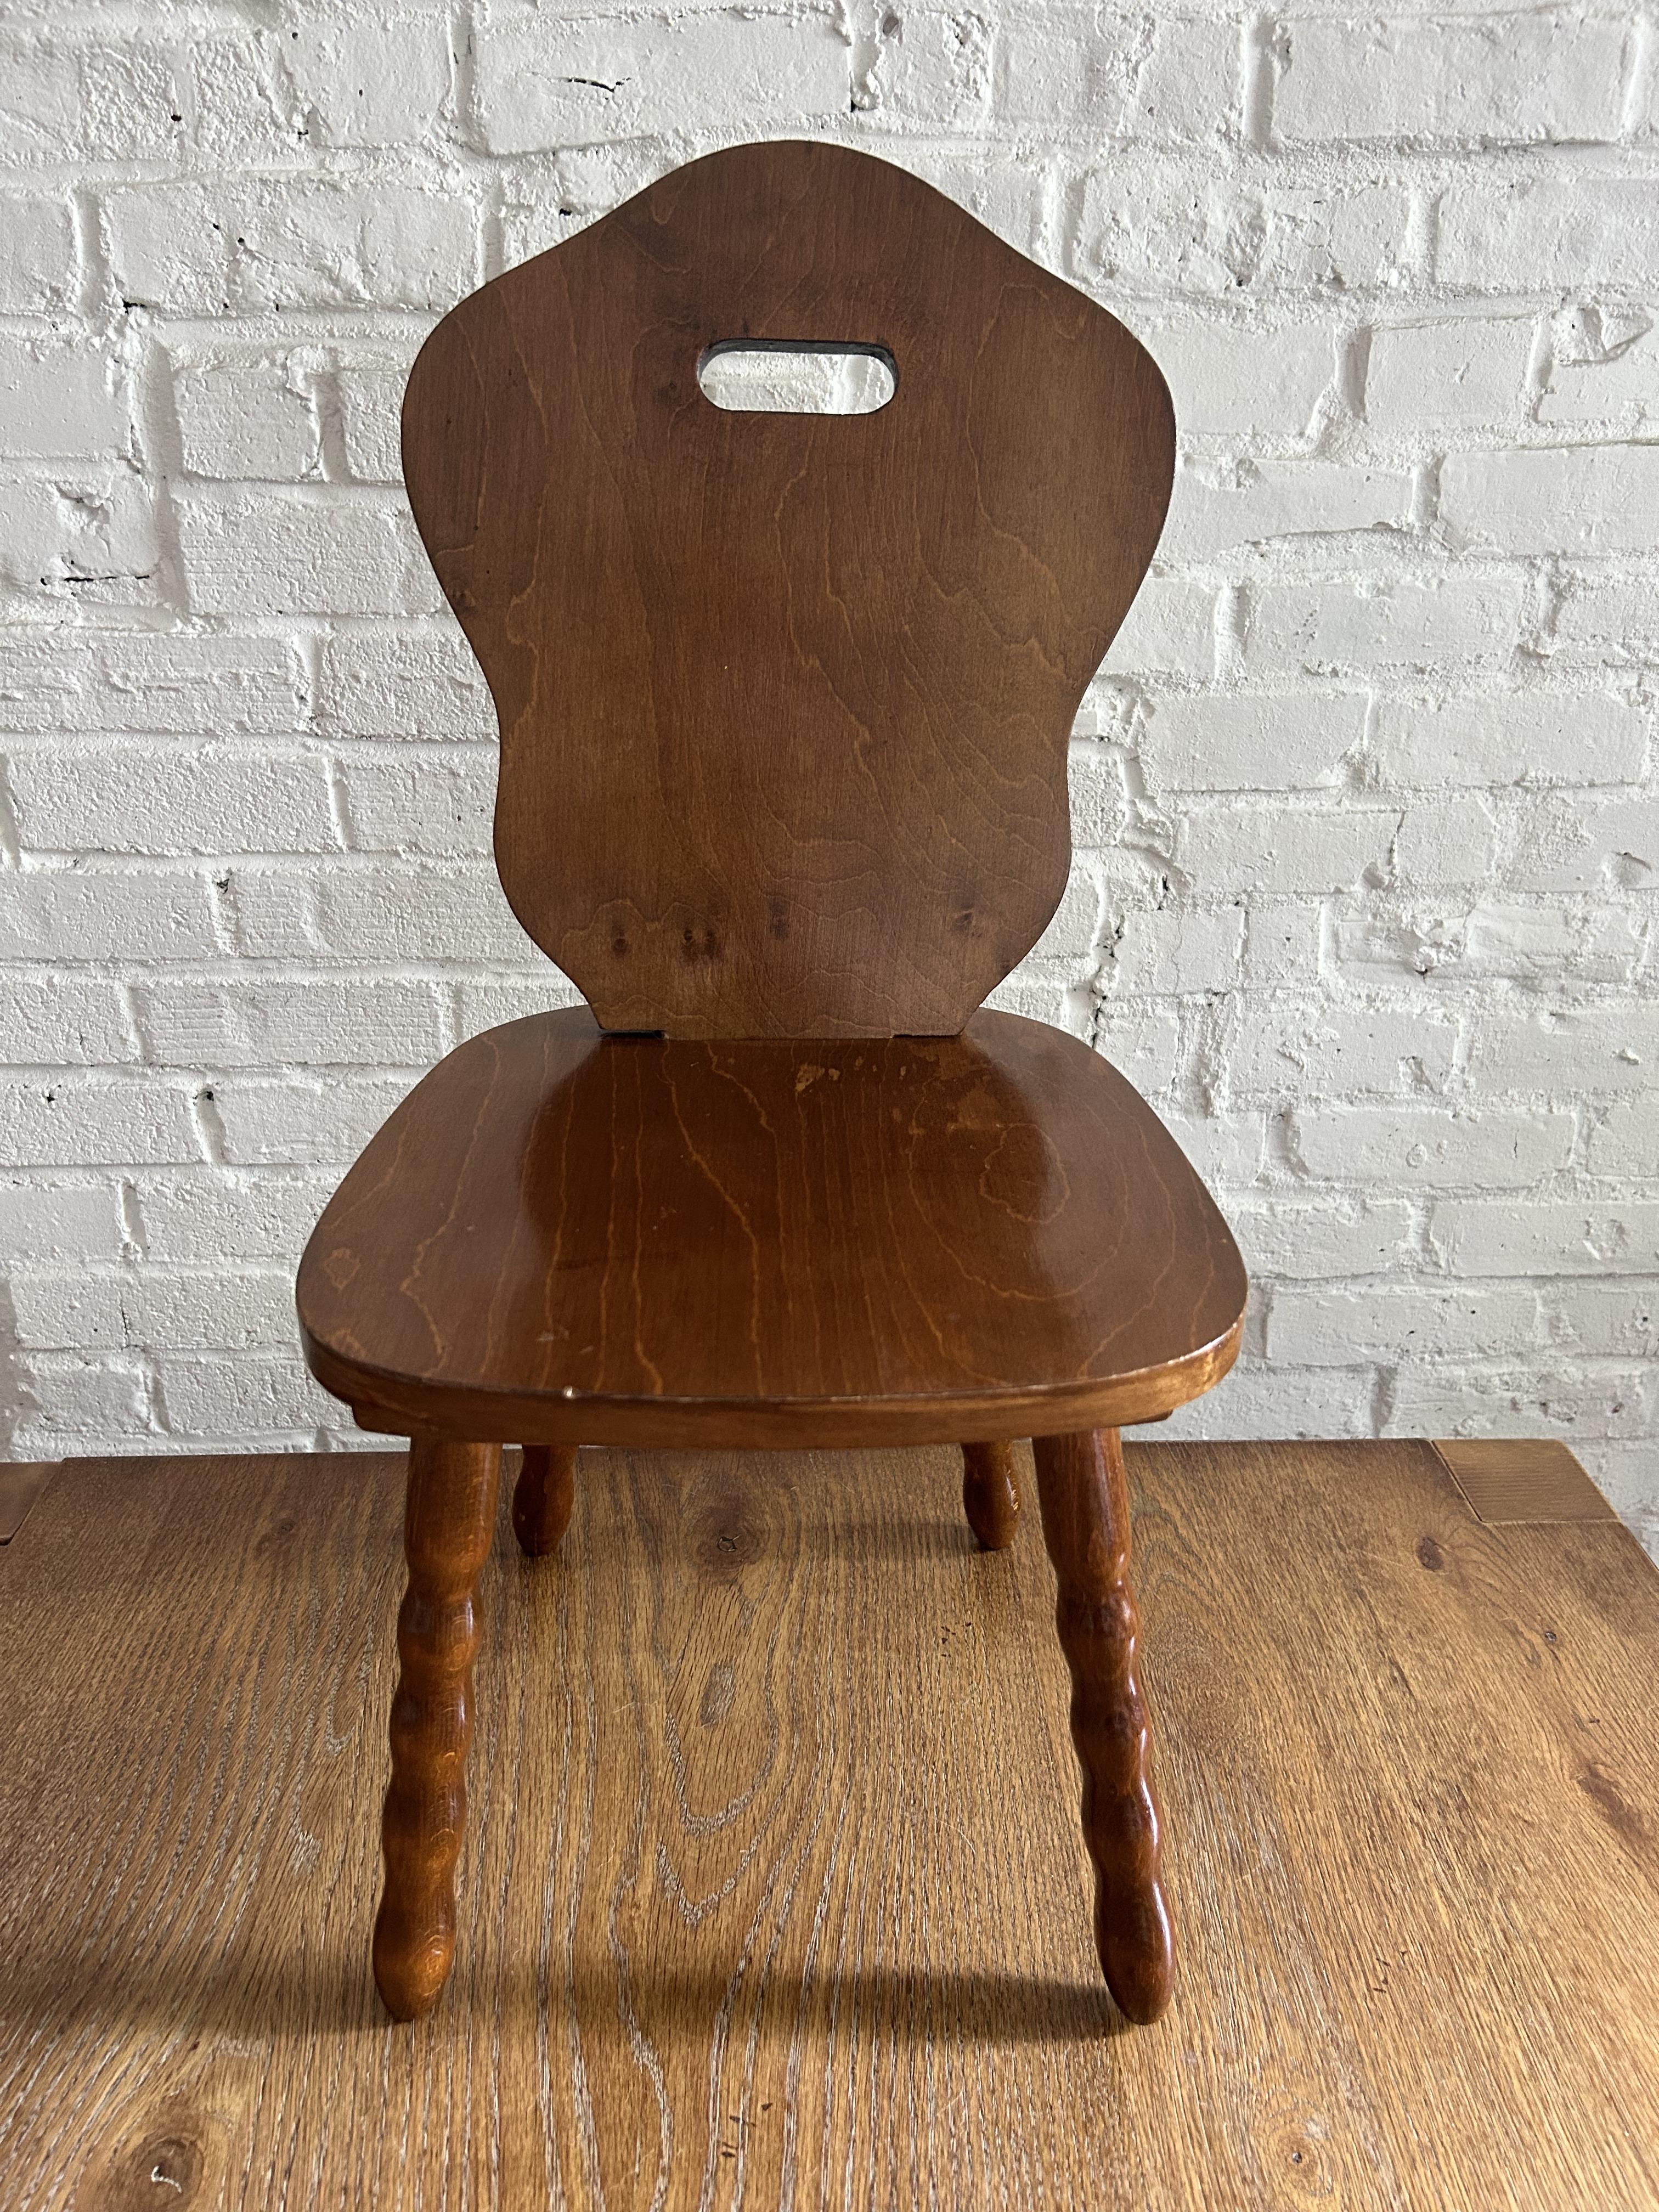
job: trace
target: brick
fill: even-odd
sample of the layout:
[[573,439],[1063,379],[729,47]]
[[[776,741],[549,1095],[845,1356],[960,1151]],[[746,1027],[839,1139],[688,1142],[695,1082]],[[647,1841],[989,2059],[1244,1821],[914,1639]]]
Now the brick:
[[1518,429],[1527,403],[1527,383],[1535,325],[1534,317],[1486,318],[1468,315],[1445,321],[1380,325],[1371,331],[1365,380],[1364,414],[1374,428],[1388,435],[1407,434],[1429,425],[1493,424]]
[[194,1266],[248,1261],[281,1261],[294,1266],[338,1178],[301,1170],[228,1170],[204,1166],[192,1170],[139,1170],[132,1178],[147,1261]]
[[232,1350],[276,1346],[291,1348],[295,1338],[293,1267],[232,1268],[216,1265],[198,1273],[163,1267],[17,1271],[10,1279],[19,1343],[25,1350],[121,1351],[136,1345],[155,1350],[194,1352],[205,1343]]
[[1179,1046],[1179,1024],[1173,1010],[1146,1008],[1127,1002],[1103,1006],[1098,1013],[1097,1048],[1146,1097],[1154,1097],[1167,1089],[1176,1075]]
[[323,646],[316,690],[317,717],[322,728],[347,737],[488,740],[496,738],[496,715],[482,672],[447,605],[434,621],[416,631],[353,630],[331,635]]
[[1303,17],[1280,19],[1285,58],[1273,98],[1274,134],[1287,145],[1351,140],[1449,141],[1480,146],[1617,139],[1620,134],[1627,28],[1618,18],[1507,15],[1471,21],[1399,20],[1371,22]]
[[562,148],[534,164],[514,165],[502,174],[501,230],[503,264],[510,268],[550,249],[647,187],[676,165],[658,140]]
[[1659,1200],[1640,1198],[1624,1202],[1608,1199],[1527,1200],[1437,1199],[1430,1221],[1430,1246],[1449,1274],[1468,1276],[1651,1275],[1659,1243]]
[[238,490],[223,493],[194,492],[177,498],[179,540],[193,611],[198,614],[330,614],[406,615],[435,611],[441,599],[405,506],[360,492],[349,497],[298,496],[272,489]]
[[1443,1091],[1451,1073],[1458,1040],[1458,1024],[1438,1011],[1412,1007],[1300,1002],[1255,997],[1229,1055],[1227,1074],[1232,1098],[1278,1094],[1300,1100],[1315,1091],[1327,1097]]
[[129,958],[149,962],[210,954],[216,949],[205,884],[198,875],[183,869],[163,873],[70,867],[0,871],[0,958],[90,960]]
[[392,753],[354,747],[340,757],[339,769],[355,850],[447,856],[486,855],[491,852],[499,750],[491,744],[464,747],[423,746],[413,758],[409,747]]
[[474,94],[482,145],[494,154],[521,154],[684,130],[687,86],[697,88],[697,127],[707,135],[765,136],[776,125],[800,131],[804,124],[844,117],[849,104],[848,49],[830,12],[733,8],[643,20],[550,17],[544,9],[501,0],[490,11],[489,35],[477,45]]
[[1295,669],[1315,675],[1364,672],[1381,667],[1419,669],[1440,674],[1447,662],[1507,659],[1517,639],[1521,604],[1519,586],[1507,578],[1449,572],[1429,583],[1364,579],[1349,583],[1270,584],[1252,593],[1243,662],[1249,672]]
[[538,970],[525,975],[461,979],[456,986],[458,1035],[468,1038],[508,1022],[537,1015],[555,1008],[582,1004],[580,993],[550,961]]
[[1243,547],[1289,540],[1317,539],[1344,532],[1407,527],[1410,524],[1413,488],[1410,475],[1378,467],[1346,466],[1320,460],[1264,461],[1242,463],[1218,482],[1209,481],[1189,462],[1178,469],[1160,555],[1167,560],[1203,560]]
[[1073,240],[1078,277],[1093,289],[1161,301],[1182,294],[1195,300],[1292,297],[1324,287],[1336,291],[1398,283],[1410,204],[1406,193],[1390,189],[1358,191],[1351,196],[1304,190],[1260,192],[1219,179],[1212,166],[1186,172],[1170,167],[1138,171],[1120,161],[1086,176]]
[[909,4],[881,14],[874,57],[853,83],[852,101],[869,125],[953,132],[982,131],[990,119],[994,32],[982,15],[937,6]]
[[1565,591],[1554,613],[1553,635],[1557,650],[1589,649],[1593,659],[1614,666],[1632,661],[1645,663],[1659,643],[1659,580],[1643,576],[1584,577],[1568,574],[1564,580]]
[[1441,514],[1446,524],[1468,542],[1508,552],[1589,554],[1648,551],[1652,543],[1650,516],[1659,495],[1659,446],[1617,445],[1581,448],[1449,454],[1441,473]]
[[1644,954],[1644,935],[1639,918],[1609,908],[1487,898],[1458,913],[1412,908],[1402,915],[1348,913],[1337,917],[1335,952],[1338,969],[1362,977],[1367,971],[1455,981],[1498,978],[1549,983],[1571,979],[1618,982],[1632,976]]
[[1108,664],[1114,672],[1209,677],[1214,664],[1213,623],[1215,594],[1212,589],[1176,578],[1153,576],[1145,580],[1112,646]]
[[1577,1449],[1580,1427],[1589,1436],[1651,1434],[1653,1401],[1648,1376],[1639,1369],[1609,1362],[1592,1370],[1540,1367],[1533,1362],[1522,1367],[1437,1374],[1428,1369],[1406,1368],[1397,1379],[1384,1434],[1406,1436],[1563,1435]]
[[1436,275],[1442,285],[1467,293],[1561,294],[1607,284],[1621,295],[1659,285],[1659,203],[1647,178],[1577,177],[1566,191],[1556,178],[1498,182],[1472,174],[1443,191],[1439,198]]
[[1209,899],[1254,892],[1273,894],[1340,889],[1385,867],[1396,816],[1358,809],[1344,799],[1316,811],[1279,805],[1195,801],[1186,810],[1178,854],[1181,865],[1197,892]]
[[59,315],[70,303],[76,282],[76,252],[72,216],[65,194],[15,194],[0,195],[0,313]]
[[60,1178],[0,1174],[0,1246],[9,1265],[68,1261],[76,1264],[119,1259],[124,1248],[117,1182],[114,1177],[70,1181]]
[[1659,1565],[1659,1503],[1652,1495],[1654,1451],[1650,1440],[1601,1440],[1579,1432],[1574,1438],[1573,1449],[1599,1488],[1656,1563]]
[[402,485],[401,407],[416,346],[406,349],[377,356],[352,350],[341,363],[334,383],[338,399],[341,435],[347,470],[353,480],[363,483]]
[[1659,1284],[1631,1279],[1614,1284],[1576,1282],[1552,1286],[1544,1301],[1549,1334],[1554,1349],[1585,1356],[1650,1362],[1659,1358]]
[[1499,696],[1411,701],[1385,697],[1380,702],[1369,748],[1377,772],[1388,783],[1407,785],[1594,784],[1635,781],[1646,757],[1650,714],[1626,702],[1604,693],[1550,694],[1533,690]]
[[149,1395],[144,1367],[139,1360],[107,1358],[99,1362],[72,1354],[38,1353],[20,1363],[19,1382],[27,1413],[9,1441],[43,1457],[61,1455],[64,1439],[87,1436],[142,1438],[150,1435]]
[[169,1430],[187,1436],[307,1431],[324,1421],[341,1418],[341,1407],[310,1377],[296,1350],[285,1358],[256,1352],[229,1358],[194,1353],[187,1358],[164,1357],[155,1363],[159,1395]]
[[1310,1437],[1341,1439],[1370,1437],[1376,1377],[1373,1369],[1306,1369],[1242,1364],[1229,1375],[1224,1388],[1183,1407],[1149,1433],[1149,1440],[1176,1442],[1209,1437]]
[[1247,908],[1244,967],[1245,980],[1251,988],[1311,986],[1320,980],[1323,901],[1305,896],[1299,900],[1251,896]]
[[1104,916],[1101,884],[1086,868],[1074,861],[1069,880],[1057,908],[1032,952],[1037,960],[1092,961],[1097,951]]
[[1246,432],[1299,435],[1305,430],[1322,396],[1332,384],[1335,371],[1335,343],[1330,327],[1316,322],[1300,322],[1269,330],[1214,324],[1158,328],[1136,331],[1156,357],[1170,386],[1178,427],[1183,434]]
[[1413,801],[1402,811],[1395,843],[1394,866],[1398,879],[1414,887],[1445,884],[1479,885],[1490,880],[1498,849],[1497,825],[1490,801],[1482,796],[1460,794]]
[[1068,792],[1074,851],[1092,854],[1118,846],[1130,824],[1129,802],[1124,787],[1122,766],[1115,750],[1074,738],[1068,759]]
[[80,731],[216,734],[272,735],[296,729],[301,720],[295,669],[288,647],[278,640],[192,635],[179,632],[65,635],[61,630],[37,638],[13,631],[0,658],[0,728],[17,732]]
[[301,356],[265,349],[181,360],[174,367],[173,384],[185,466],[191,473],[210,478],[294,482],[322,473],[321,434],[314,399],[318,369]]
[[1408,1270],[1413,1259],[1412,1207],[1401,1200],[1312,1203],[1287,1200],[1277,1194],[1270,1200],[1230,1206],[1228,1218],[1253,1280],[1276,1278],[1303,1281],[1376,1275],[1399,1277]]
[[367,1063],[428,1065],[440,1057],[450,1044],[442,998],[434,984],[419,978],[285,977],[254,971],[242,977],[219,982],[168,976],[138,981],[131,988],[137,1022],[147,1056],[161,1066],[200,1068],[343,1066]]
[[1659,792],[1638,795],[1542,793],[1528,796],[1512,829],[1509,872],[1534,890],[1577,893],[1629,890],[1651,886],[1659,877]]
[[1086,977],[1079,977],[1077,962],[1044,963],[1030,957],[1015,972],[995,987],[984,1003],[993,1011],[1010,1012],[1026,1019],[1043,1023],[1084,1040],[1089,1035],[1095,1012],[1092,993]]
[[118,986],[105,979],[52,969],[33,970],[0,967],[0,1065],[42,1067],[130,1061],[137,1055]]
[[1485,1110],[1478,1116],[1454,1117],[1444,1111],[1381,1106],[1308,1109],[1294,1115],[1294,1142],[1308,1174],[1322,1180],[1345,1182],[1382,1182],[1397,1188],[1522,1189],[1565,1165],[1573,1141],[1573,1117],[1570,1112]]
[[336,850],[325,773],[318,757],[235,745],[100,743],[94,751],[35,742],[13,750],[10,773],[19,837],[26,851],[96,853],[118,830],[123,853],[173,854]]
[[313,118],[295,86],[288,62],[296,46],[288,30],[274,23],[218,36],[204,24],[189,40],[183,58],[190,77],[189,131],[191,146],[203,164],[234,169],[291,162],[313,149]]
[[1659,420],[1659,342],[1647,313],[1581,305],[1556,316],[1553,330],[1553,352],[1547,387],[1540,397],[1538,412],[1540,422],[1604,425],[1616,434],[1648,433]]
[[1228,1112],[1206,1115],[1182,1114],[1166,1106],[1159,1117],[1206,1183],[1218,1189],[1234,1189],[1253,1183],[1260,1174],[1266,1140],[1265,1121],[1261,1114]]
[[201,1158],[187,1091],[149,1079],[112,1081],[57,1073],[0,1082],[0,1163],[8,1167],[118,1166],[138,1163],[179,1163]]
[[64,33],[30,38],[21,33],[0,38],[0,83],[5,87],[5,160],[8,165],[169,157],[182,143],[179,87],[168,48],[139,40],[101,41],[94,35],[77,49]]
[[1525,1358],[1542,1343],[1538,1295],[1528,1286],[1442,1289],[1418,1283],[1407,1287],[1346,1291],[1326,1285],[1307,1291],[1286,1285],[1276,1290],[1267,1332],[1271,1357],[1297,1364],[1352,1367],[1364,1362],[1414,1364],[1471,1358]]
[[35,611],[59,615],[70,606],[155,605],[161,555],[150,489],[125,463],[91,459],[62,465],[52,479],[0,480],[0,574]]
[[283,58],[286,71],[319,143],[331,147],[430,145],[443,130],[450,89],[449,26],[444,12],[435,9],[389,15],[382,7],[309,8],[295,16]]
[[1367,706],[1364,696],[1322,694],[1201,695],[1169,698],[1158,703],[1147,718],[1138,750],[1149,784],[1158,789],[1290,791],[1337,779],[1346,757],[1358,750],[1364,734]]
[[[1467,1072],[1480,1091],[1551,1092],[1566,1099],[1587,1092],[1623,1090],[1652,1091],[1659,1062],[1659,1007],[1650,1005],[1580,1005],[1535,1011],[1503,1002],[1486,1011],[1476,1031]],[[1645,1166],[1629,1171],[1651,1176],[1659,1170],[1659,1103],[1647,1100],[1653,1134],[1645,1147]],[[1590,1164],[1598,1174],[1610,1171],[1603,1163],[1614,1154],[1611,1146],[1597,1149],[1607,1131],[1598,1128],[1591,1138]],[[1634,1160],[1640,1148],[1630,1143],[1626,1155]]]
[[1121,939],[1111,953],[1111,986],[1117,995],[1157,995],[1229,990],[1237,980],[1243,949],[1245,912],[1243,903],[1208,911],[1182,907],[1127,914]]
[[472,203],[459,191],[360,179],[345,173],[338,177],[157,183],[110,188],[104,199],[112,276],[122,296],[163,313],[199,317],[357,307],[446,310],[477,282],[477,215]]
[[234,880],[244,949],[255,957],[343,960],[365,964],[410,961],[500,962],[513,966],[539,957],[514,916],[491,866],[386,860],[372,868],[353,866],[238,868]]
[[[1604,1082],[1619,1079],[1641,1088],[1642,1095],[1622,1100],[1610,1108],[1590,1133],[1587,1162],[1591,1174],[1651,1185],[1659,1179],[1659,1110],[1651,1094],[1654,1079],[1654,1062],[1659,1042],[1654,1039],[1650,1009],[1642,1009],[1648,1033],[1638,1053],[1626,1044],[1609,1048],[1604,1041],[1590,1066]],[[1626,1012],[1617,1024],[1621,1035],[1631,1016]]]
[[1208,143],[1220,137],[1237,120],[1240,79],[1238,31],[1232,23],[1166,18],[1151,24],[1132,14],[1108,16],[1093,5],[1047,5],[1006,10],[995,41],[995,112],[998,119],[1024,131],[1037,125],[1045,135],[1066,134],[1091,143],[1105,137],[1129,138],[1139,143]]
[[214,1102],[223,1132],[227,1159],[234,1164],[349,1164],[418,1080],[418,1073],[403,1073],[348,1078],[332,1073],[327,1079],[231,1077],[215,1085]]

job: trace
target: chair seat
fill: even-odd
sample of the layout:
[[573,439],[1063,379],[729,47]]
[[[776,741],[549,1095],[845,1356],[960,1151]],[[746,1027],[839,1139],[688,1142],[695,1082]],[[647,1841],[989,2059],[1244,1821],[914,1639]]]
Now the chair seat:
[[1236,1357],[1246,1297],[1246,1274],[1231,1231],[1178,1147],[1126,1079],[1074,1037],[1010,1014],[981,1012],[956,1037],[715,1042],[604,1035],[585,1007],[519,1020],[468,1042],[430,1073],[374,1138],[325,1211],[300,1268],[297,1304],[312,1371],[369,1427],[489,1441],[776,1447],[993,1440],[1152,1420],[1214,1384]]

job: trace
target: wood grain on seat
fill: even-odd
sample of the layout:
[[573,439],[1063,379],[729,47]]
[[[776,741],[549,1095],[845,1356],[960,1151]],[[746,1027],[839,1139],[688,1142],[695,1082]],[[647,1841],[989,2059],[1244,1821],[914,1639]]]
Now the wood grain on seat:
[[[425,546],[492,689],[502,737],[495,851],[507,895],[528,933],[572,975],[606,1029],[718,1036],[953,1033],[1036,940],[1064,892],[1070,856],[1066,745],[1078,705],[1146,574],[1165,515],[1175,464],[1174,414],[1157,363],[1116,319],[906,171],[845,147],[787,141],[728,149],[678,170],[570,240],[486,284],[439,323],[412,370],[403,419],[405,480]],[[894,357],[897,390],[879,412],[854,416],[726,411],[702,395],[697,367],[709,347],[734,340],[879,345]]]
[[957,1039],[724,1043],[604,1037],[585,1009],[509,1024],[465,1045],[428,1077],[374,1139],[324,1214],[300,1270],[299,1304],[307,1356],[319,1380],[383,1425],[513,1441],[769,1444],[992,1439],[1148,1419],[1210,1387],[1235,1357],[1247,1285],[1233,1237],[1171,1137],[1124,1079],[1076,1039],[1011,1014],[980,1013]]

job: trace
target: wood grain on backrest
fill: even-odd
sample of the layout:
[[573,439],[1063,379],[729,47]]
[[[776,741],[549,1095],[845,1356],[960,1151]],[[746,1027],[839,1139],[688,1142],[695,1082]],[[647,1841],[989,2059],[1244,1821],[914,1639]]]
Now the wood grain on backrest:
[[[505,891],[526,932],[575,980],[605,1028],[696,1036],[951,1034],[1038,939],[1065,887],[1070,858],[1066,747],[1076,706],[1137,591],[1160,532],[1174,468],[1173,412],[1156,363],[1116,320],[908,173],[847,148],[790,141],[735,148],[690,163],[560,246],[490,283],[443,319],[415,363],[403,420],[407,488],[428,552],[491,685],[502,735],[495,849]],[[726,411],[702,395],[697,368],[707,348],[731,340],[884,347],[896,364],[896,393],[879,411],[852,416]]]

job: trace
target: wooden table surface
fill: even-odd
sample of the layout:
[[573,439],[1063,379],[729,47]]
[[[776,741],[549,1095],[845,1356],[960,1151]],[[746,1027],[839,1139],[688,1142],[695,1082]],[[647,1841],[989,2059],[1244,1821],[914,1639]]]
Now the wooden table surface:
[[1501,1462],[1465,1466],[1465,1492],[1428,1443],[1131,1446],[1138,1565],[1181,1955],[1176,2003],[1157,2027],[1125,2032],[1097,1978],[1048,1567],[1034,1524],[1000,1558],[972,1551],[948,1450],[794,1456],[583,1454],[573,1528],[556,1562],[521,1562],[504,1516],[489,1570],[457,1972],[438,2014],[416,2031],[384,2021],[368,1975],[398,1562],[399,1461],[391,1456],[70,1462],[0,1551],[0,2205],[32,2208],[941,2205],[1627,2207],[1659,2203],[1659,1577],[1585,1484],[1527,1478],[1508,1521]]

